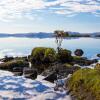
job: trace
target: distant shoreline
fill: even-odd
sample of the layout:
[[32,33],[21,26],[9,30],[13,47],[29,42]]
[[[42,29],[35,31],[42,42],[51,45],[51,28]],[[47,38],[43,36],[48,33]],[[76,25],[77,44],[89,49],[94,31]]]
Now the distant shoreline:
[[[54,38],[55,37],[53,33],[50,33],[41,32],[37,33],[17,33],[13,34],[5,33],[0,33],[0,38],[14,37],[23,38]],[[84,37],[88,38],[86,37],[96,38],[100,38],[100,33],[99,32],[95,33],[88,33],[84,34],[75,32],[70,32],[68,33],[65,32],[65,34],[64,38],[77,38]],[[66,36],[66,34],[67,34],[69,35]]]

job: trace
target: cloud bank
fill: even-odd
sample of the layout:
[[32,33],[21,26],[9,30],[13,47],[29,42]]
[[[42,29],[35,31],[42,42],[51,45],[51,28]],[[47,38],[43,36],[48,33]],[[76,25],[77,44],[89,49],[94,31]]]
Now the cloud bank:
[[34,20],[35,15],[36,17],[36,12],[41,11],[45,11],[49,13],[56,14],[62,14],[66,16],[72,16],[76,15],[80,13],[88,13],[93,14],[99,17],[100,17],[100,0],[51,0],[53,1],[49,0],[0,0],[0,20],[5,21],[14,20],[16,19],[27,18],[31,20]]

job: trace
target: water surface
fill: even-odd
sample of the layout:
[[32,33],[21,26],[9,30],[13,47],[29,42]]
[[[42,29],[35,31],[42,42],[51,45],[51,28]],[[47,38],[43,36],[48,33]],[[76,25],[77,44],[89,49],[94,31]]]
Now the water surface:
[[[42,39],[36,38],[20,38],[10,37],[8,38],[0,38],[0,57],[2,57],[6,55],[13,56],[21,56],[31,54],[31,50],[35,47],[51,47],[56,49],[56,45],[55,40],[54,38],[46,38]],[[65,48],[71,50],[72,52],[76,49],[78,48],[83,49],[85,53],[84,55],[90,58],[95,57],[96,54],[99,53],[100,53],[100,39],[94,38],[77,38],[75,39],[64,39],[62,44],[62,48]]]

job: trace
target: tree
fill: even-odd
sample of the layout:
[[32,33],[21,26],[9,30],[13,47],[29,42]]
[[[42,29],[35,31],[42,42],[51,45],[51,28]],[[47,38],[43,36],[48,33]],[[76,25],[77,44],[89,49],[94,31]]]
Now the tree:
[[61,46],[63,39],[65,33],[63,32],[65,31],[60,30],[56,30],[54,33],[54,35],[56,39],[57,49],[57,51],[58,53],[61,48]]

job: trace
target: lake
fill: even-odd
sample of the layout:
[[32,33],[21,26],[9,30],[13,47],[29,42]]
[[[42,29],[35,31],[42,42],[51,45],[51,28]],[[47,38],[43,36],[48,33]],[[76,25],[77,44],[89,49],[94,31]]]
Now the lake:
[[[31,54],[32,49],[35,47],[51,47],[56,49],[56,45],[55,40],[54,38],[45,38],[41,39],[37,38],[18,38],[12,37],[8,37],[6,38],[0,38],[0,58],[4,57],[5,55],[12,56],[22,56],[26,55]],[[72,52],[76,50],[75,49],[79,48],[83,50],[84,52],[84,56],[87,56],[89,58],[94,58],[98,52],[99,54],[100,52],[100,37],[99,39],[97,38],[78,38],[74,39],[64,39],[62,43],[62,48],[65,48],[71,50]]]

